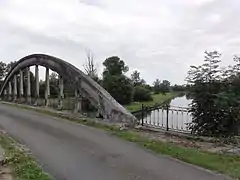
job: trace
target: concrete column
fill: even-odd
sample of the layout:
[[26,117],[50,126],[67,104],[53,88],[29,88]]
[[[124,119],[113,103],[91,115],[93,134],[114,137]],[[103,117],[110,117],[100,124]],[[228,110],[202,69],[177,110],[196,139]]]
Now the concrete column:
[[79,90],[77,89],[75,89],[75,104],[74,113],[82,112],[81,111],[82,106],[81,108],[81,102]]
[[98,108],[97,117],[100,118],[106,118],[105,115],[104,111],[105,113],[104,101],[102,96],[100,92],[98,92],[99,101],[98,102]]
[[8,83],[9,87],[8,88],[8,100],[11,101],[12,99],[12,85],[10,80]]
[[23,102],[24,91],[23,86],[23,72],[24,71],[20,70],[20,82],[19,87],[20,85],[19,90],[20,98],[20,102]]
[[79,78],[77,78],[77,82],[75,92],[75,105],[74,112],[77,113],[79,112],[82,113],[82,94],[81,79]]
[[4,95],[3,99],[6,100],[7,98],[7,91],[8,90],[4,89]]
[[13,100],[16,101],[17,99],[17,76],[15,73],[14,78],[14,87]]
[[45,83],[45,106],[48,106],[49,104],[50,90],[49,75],[49,68],[46,67]]
[[62,76],[59,75],[59,98],[58,109],[61,110],[63,109],[63,104],[64,92],[63,94],[64,85]]
[[31,87],[30,72],[30,67],[27,67],[26,72],[27,70],[27,103],[31,104]]
[[35,67],[35,105],[37,106],[38,105],[39,93],[39,68],[37,64]]

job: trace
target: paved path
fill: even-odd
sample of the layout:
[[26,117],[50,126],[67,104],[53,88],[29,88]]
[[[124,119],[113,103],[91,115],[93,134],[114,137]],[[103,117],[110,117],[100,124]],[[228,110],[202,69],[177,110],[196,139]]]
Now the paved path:
[[42,165],[44,169],[52,175],[56,180],[222,180],[226,178],[220,176],[190,165],[182,163],[167,157],[157,155],[146,150],[142,149],[131,143],[123,141],[100,130],[72,123],[67,121],[63,121],[30,111],[15,108],[0,104],[0,126],[16,139],[29,147]]

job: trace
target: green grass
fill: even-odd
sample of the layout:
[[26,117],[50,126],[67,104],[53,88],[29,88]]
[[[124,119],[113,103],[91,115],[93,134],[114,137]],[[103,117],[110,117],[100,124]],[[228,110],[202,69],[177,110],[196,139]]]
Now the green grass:
[[50,180],[51,178],[45,173],[42,170],[38,165],[34,159],[34,158],[29,155],[27,155],[24,151],[17,148],[15,143],[11,138],[6,135],[1,134],[0,137],[0,144],[5,150],[5,158],[4,162],[14,170],[13,174],[16,179],[21,180]]
[[172,99],[180,94],[179,92],[170,92],[172,93],[167,93],[164,95],[160,93],[161,94],[154,94],[152,95],[153,99],[152,101],[135,102],[134,102],[129,105],[127,105],[124,107],[130,111],[135,111],[141,109],[142,104],[144,104],[146,106],[153,106],[157,104],[160,104],[164,102]]
[[[64,118],[65,119],[97,128],[102,129],[106,131],[111,134],[123,139],[137,144],[142,147],[153,151],[157,153],[167,155],[180,160],[211,170],[227,175],[236,179],[240,179],[240,156],[227,154],[221,154],[206,152],[198,149],[192,148],[187,148],[171,143],[163,142],[152,140],[142,136],[138,133],[134,131],[129,130],[127,131],[123,131],[119,130],[119,128],[112,126],[102,124],[91,121],[74,119],[75,118]],[[29,109],[49,115],[62,118],[59,114],[45,110],[34,109],[30,107],[11,104],[12,106],[27,109]]]

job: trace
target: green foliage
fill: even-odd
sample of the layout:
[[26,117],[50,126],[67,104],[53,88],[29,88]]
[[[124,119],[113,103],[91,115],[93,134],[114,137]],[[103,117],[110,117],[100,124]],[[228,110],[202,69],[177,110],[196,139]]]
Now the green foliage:
[[123,60],[120,60],[120,58],[116,56],[114,56],[107,58],[103,63],[103,64],[105,67],[103,74],[103,76],[112,75],[121,75],[129,70],[129,69],[125,64]]
[[7,74],[16,63],[16,61],[11,61],[11,62],[7,64],[5,71],[5,75],[7,75]]
[[163,81],[160,86],[160,92],[164,94],[165,94],[170,91],[170,82],[167,80],[163,80]]
[[52,97],[58,97],[59,85],[59,81],[58,74],[54,72],[52,72],[49,77],[50,91]]
[[151,91],[147,89],[147,88],[142,85],[137,85],[139,86],[135,86],[134,89],[134,95],[133,99],[135,102],[144,101],[152,101],[153,99],[151,95]]
[[128,104],[132,102],[133,98],[133,87],[130,79],[123,75],[117,75],[119,76],[113,75],[114,76],[108,75],[103,80],[103,86],[117,101],[121,104]]
[[134,71],[131,75],[131,79],[134,86],[143,85],[146,83],[145,80],[140,78],[140,72],[136,71]]
[[161,89],[161,81],[158,79],[157,78],[155,82],[154,80],[153,86],[153,90],[155,94],[159,94]]
[[182,85],[179,85],[175,84],[175,85],[171,87],[172,91],[185,91],[186,89],[186,87]]
[[0,80],[3,80],[5,76],[6,66],[7,66],[6,63],[2,62],[0,62]]
[[0,137],[0,144],[5,150],[5,160],[6,164],[12,168],[13,168],[15,177],[18,179],[30,180],[49,180],[51,179],[49,175],[43,172],[42,170],[37,164],[34,158],[27,154],[20,148],[16,146],[15,148],[16,144],[11,138],[6,135],[1,134]]
[[128,104],[132,102],[133,98],[133,86],[131,80],[124,75],[123,73],[127,72],[129,67],[125,66],[125,65],[124,61],[120,60],[120,58],[115,56],[112,57],[108,58],[102,63],[105,67],[103,75],[103,79],[102,84],[105,89],[121,104]]
[[160,93],[165,94],[170,91],[170,82],[167,80],[163,80],[161,84],[161,81],[159,79],[155,79],[157,80],[153,83],[153,90],[155,94],[159,94]]
[[201,66],[192,66],[187,79],[192,85],[190,89],[190,97],[193,98],[190,111],[193,116],[193,120],[189,127],[193,133],[197,133],[202,135],[219,136],[228,136],[237,135],[239,132],[239,115],[240,99],[237,88],[239,87],[232,82],[237,81],[237,77],[232,68],[224,71],[219,67],[220,59],[221,54],[215,51],[212,52],[205,52],[205,63]]

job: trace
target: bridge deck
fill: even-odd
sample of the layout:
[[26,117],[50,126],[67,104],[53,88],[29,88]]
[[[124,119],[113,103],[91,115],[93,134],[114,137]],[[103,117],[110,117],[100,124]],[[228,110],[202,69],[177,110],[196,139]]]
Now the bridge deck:
[[25,110],[20,110],[15,108],[0,104],[0,126],[3,128],[16,139],[28,146],[43,165],[44,169],[48,172],[55,178],[59,180],[137,180],[210,180],[220,180],[225,178],[185,163],[179,162],[167,157],[159,156],[138,147],[131,143],[126,142],[111,136],[100,130],[68,122],[62,121],[39,114]]

